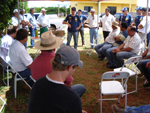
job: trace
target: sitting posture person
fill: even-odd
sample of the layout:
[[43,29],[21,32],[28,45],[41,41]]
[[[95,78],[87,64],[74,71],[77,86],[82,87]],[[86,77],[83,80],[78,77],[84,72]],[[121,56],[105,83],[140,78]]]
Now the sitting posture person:
[[141,45],[141,40],[139,36],[136,32],[136,27],[132,26],[129,26],[127,30],[128,31],[128,35],[129,35],[124,42],[124,43],[117,48],[113,49],[111,53],[112,54],[111,58],[113,58],[114,64],[115,62],[114,68],[117,67],[121,67],[124,63],[124,59],[127,59],[134,56],[139,55],[141,51],[139,50],[141,50],[140,46],[141,48],[140,43]]
[[113,58],[112,60],[110,53],[111,55],[111,52],[113,49],[119,47],[122,43],[123,45],[124,40],[126,39],[128,35],[127,30],[127,25],[124,21],[122,24],[121,22],[120,29],[121,30],[120,34],[115,37],[115,44],[114,42],[112,46],[108,46],[110,45],[106,46],[108,45],[102,47],[102,51],[105,56],[107,57],[108,61],[107,66],[108,68],[112,68],[114,64]]
[[[53,60],[55,56],[54,52],[56,48],[60,46],[63,42],[64,41],[60,38],[54,36],[51,31],[48,31],[44,33],[41,36],[41,40],[35,43],[35,48],[40,49],[42,52],[33,62],[31,66],[31,71],[32,77],[36,80],[37,80],[42,77],[46,76],[46,74],[50,74],[52,71],[52,67],[51,60]],[[73,78],[74,77],[70,76],[65,80],[64,84],[70,88],[72,90],[78,94],[79,94],[80,97],[84,94],[86,90],[84,86],[85,85],[79,84],[73,85],[71,86],[73,79]],[[54,43],[55,42],[57,43]],[[49,46],[46,46],[47,45]]]
[[105,40],[105,42],[100,44],[96,46],[95,47],[96,52],[98,53],[98,57],[102,59],[99,60],[101,60],[105,57],[103,53],[102,52],[102,48],[104,45],[108,45],[113,46],[111,45],[115,42],[114,38],[119,34],[119,30],[118,27],[119,23],[115,21],[113,21],[112,26],[113,31],[111,32]]
[[113,113],[150,113],[150,105],[144,105],[137,107],[133,107],[135,106],[131,107],[127,106],[125,109],[121,109],[117,107],[118,106],[114,104],[114,105],[111,106]]
[[33,61],[31,57],[28,53],[23,44],[27,41],[28,37],[28,31],[24,29],[19,29],[21,30],[18,30],[16,37],[16,39],[12,44],[9,49],[9,53],[10,61],[12,65],[17,72],[19,72],[19,73],[23,78],[27,78],[27,81],[32,88],[33,83],[35,83],[31,80],[30,76],[31,76],[30,68],[32,61]]
[[80,59],[80,55],[79,55],[78,51],[69,46],[62,45],[57,51],[55,57],[52,61],[52,66],[53,70],[52,70],[51,74],[47,74],[46,76],[41,78],[37,80],[32,89],[30,94],[28,108],[28,113],[48,113],[46,112],[53,113],[87,113],[84,111],[82,111],[82,107],[80,97],[66,86],[64,83],[67,78],[75,72],[75,69],[79,66],[81,69],[83,65],[83,63]]

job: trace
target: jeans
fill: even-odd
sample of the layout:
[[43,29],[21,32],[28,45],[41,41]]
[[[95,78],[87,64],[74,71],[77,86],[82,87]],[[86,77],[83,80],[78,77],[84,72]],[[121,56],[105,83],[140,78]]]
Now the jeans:
[[108,49],[112,47],[112,44],[110,43],[105,44],[102,48],[102,51],[104,55],[105,57],[106,55],[107,48]]
[[138,68],[141,72],[141,73],[145,73],[144,72],[142,69],[141,64],[146,61],[149,62],[150,62],[150,59],[143,59],[145,60],[141,60],[137,66]]
[[118,47],[113,46],[115,47],[108,48],[106,51],[106,56],[108,60],[109,64],[109,65],[114,66],[115,65],[112,54],[112,50]]
[[135,107],[134,106],[132,107],[127,106],[124,112],[125,113],[150,113],[150,105],[141,105],[143,106]]
[[77,51],[78,39],[78,32],[70,32],[68,31],[67,41],[67,45],[70,46],[70,42],[73,34],[74,42],[74,47]]
[[86,90],[85,86],[81,84],[76,84],[71,86],[72,91],[73,91],[79,95],[81,97],[82,97]]
[[110,31],[103,31],[103,32],[104,42],[106,38],[109,34],[110,32]]
[[[30,30],[31,37],[35,37],[35,32],[36,28],[31,28],[30,26],[29,30]],[[31,39],[31,47],[34,47],[34,40]]]
[[114,53],[112,52],[113,59],[117,67],[122,67],[124,63],[124,59],[127,59],[136,55],[136,54],[132,52],[122,51],[123,52]]
[[145,67],[148,62],[150,62],[150,61],[143,61],[141,64],[141,68],[145,76],[148,81],[149,83],[150,81],[150,67],[148,68]]
[[148,48],[150,37],[150,33],[148,33],[147,36],[147,46]]
[[[96,45],[97,43],[98,30],[97,28],[90,28],[90,43],[93,43],[93,36],[95,40]],[[93,46],[90,47],[93,48]]]
[[107,42],[103,42],[105,43],[102,43],[96,46],[95,46],[94,50],[95,49],[99,57],[105,57],[102,51],[102,48],[105,44],[105,46],[111,44]]
[[79,28],[81,29],[78,30],[78,37],[80,32],[80,34],[82,39],[82,45],[85,45],[84,40],[84,27],[83,26]]
[[32,87],[34,83],[32,79],[30,78],[31,74],[31,71],[28,67],[26,70],[19,72],[19,73],[22,78],[26,78],[28,82],[28,84]]

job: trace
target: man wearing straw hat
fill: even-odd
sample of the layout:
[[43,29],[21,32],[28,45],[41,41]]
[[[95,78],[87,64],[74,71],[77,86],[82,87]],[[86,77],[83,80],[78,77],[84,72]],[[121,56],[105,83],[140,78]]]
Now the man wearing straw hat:
[[[46,75],[51,73],[52,71],[52,67],[51,60],[54,59],[55,55],[55,49],[59,47],[63,42],[63,40],[61,38],[57,37],[55,37],[51,31],[46,31],[48,32],[44,32],[41,36],[41,40],[35,43],[35,48],[41,50],[41,54],[34,60],[31,66],[31,74],[33,78],[33,79],[37,80],[42,77],[46,76]],[[70,76],[65,80],[64,84],[79,95],[81,97],[84,93],[86,90],[84,85],[80,84],[72,85],[71,87],[72,80],[73,82],[73,78],[74,77]]]
[[[93,36],[97,44],[97,39],[96,39],[98,35],[98,24],[96,24],[100,21],[97,22],[97,15],[95,15],[95,11],[96,13],[95,9],[91,9],[90,13],[91,11],[91,15],[89,15],[87,19],[87,23],[89,24],[90,34],[90,43],[93,43]],[[93,46],[90,47],[93,48]]]
[[38,16],[37,20],[38,22],[38,24],[40,28],[40,35],[44,32],[48,31],[48,27],[50,27],[50,23],[48,18],[46,14],[45,14],[47,10],[46,11],[43,7],[41,10],[42,14]]

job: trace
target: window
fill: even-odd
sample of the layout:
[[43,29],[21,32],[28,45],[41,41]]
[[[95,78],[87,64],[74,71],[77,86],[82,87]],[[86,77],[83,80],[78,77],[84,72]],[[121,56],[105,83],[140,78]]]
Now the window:
[[110,8],[110,12],[113,16],[116,12],[116,7],[112,7],[108,6],[109,10]]
[[84,6],[84,10],[88,11],[89,13],[93,7],[91,6]]

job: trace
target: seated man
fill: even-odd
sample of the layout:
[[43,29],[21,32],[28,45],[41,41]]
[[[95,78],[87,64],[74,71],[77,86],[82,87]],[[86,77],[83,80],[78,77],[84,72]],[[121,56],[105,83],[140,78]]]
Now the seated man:
[[111,58],[113,58],[114,64],[115,62],[114,69],[115,67],[119,67],[123,66],[124,62],[124,59],[128,59],[129,58],[140,54],[141,48],[140,49],[141,40],[139,36],[136,32],[136,27],[132,26],[129,26],[127,30],[128,31],[128,35],[129,35],[124,42],[124,43],[117,48],[113,49],[111,53]]
[[106,36],[105,42],[100,44],[96,46],[95,46],[94,50],[95,49],[98,55],[98,58],[102,58],[99,60],[103,60],[104,56],[105,57],[102,52],[102,48],[104,45],[108,45],[113,46],[111,45],[115,42],[114,37],[115,37],[119,34],[119,30],[118,27],[119,23],[115,21],[112,23],[112,27],[113,31],[110,33],[109,34],[107,38]]
[[72,47],[63,45],[57,51],[55,57],[52,61],[52,66],[53,70],[52,70],[51,74],[47,74],[46,76],[39,79],[37,81],[34,85],[31,91],[29,99],[28,109],[28,113],[63,113],[87,113],[84,111],[82,111],[82,107],[80,97],[66,86],[64,84],[65,80],[76,71],[74,70],[79,66],[81,69],[83,65],[83,63],[80,59],[80,56],[77,50],[73,49]]
[[115,42],[111,47],[106,45],[107,46],[103,46],[102,49],[103,54],[107,57],[108,61],[107,66],[108,68],[112,68],[114,63],[113,59],[112,59],[110,54],[113,49],[119,47],[122,43],[123,45],[124,40],[126,39],[128,35],[127,30],[127,25],[124,21],[122,24],[121,22],[120,29],[121,30],[120,34],[115,37]]
[[10,61],[12,65],[17,72],[19,72],[19,73],[23,78],[27,78],[27,81],[32,88],[33,83],[35,83],[31,80],[30,75],[31,77],[30,67],[32,62],[32,58],[31,57],[28,53],[23,44],[27,41],[28,37],[28,31],[24,29],[19,29],[21,30],[18,30],[16,37],[16,39],[12,44],[10,47],[9,52]]
[[[41,50],[41,54],[35,59],[31,65],[31,74],[34,79],[37,80],[42,77],[46,76],[46,74],[50,74],[52,71],[52,67],[51,60],[53,60],[55,56],[55,54],[54,53],[56,48],[60,46],[63,42],[64,41],[60,38],[54,36],[51,31],[48,31],[44,33],[41,36],[41,41],[37,41],[34,46],[38,49]],[[71,89],[78,94],[79,94],[80,97],[84,94],[86,89],[85,89],[84,85],[79,84],[71,86],[72,80],[73,82],[73,78],[74,77],[70,76],[64,81],[66,82],[64,82],[66,86],[67,86]],[[56,41],[56,43],[52,43],[55,41]],[[45,46],[47,44],[50,46]]]
[[117,107],[118,106],[114,104],[111,106],[113,113],[150,113],[150,105],[144,105],[137,107],[133,107],[135,106],[131,107],[127,106],[125,109],[121,109]]

